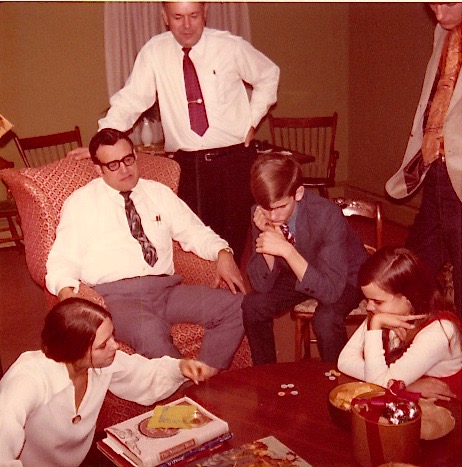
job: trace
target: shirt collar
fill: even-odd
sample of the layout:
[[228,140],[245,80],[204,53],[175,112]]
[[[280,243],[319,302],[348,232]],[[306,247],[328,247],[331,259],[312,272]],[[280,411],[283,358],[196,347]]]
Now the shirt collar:
[[[124,201],[122,196],[120,195],[120,191],[115,189],[107,184],[104,180],[100,177],[102,188],[107,195],[113,200],[119,204],[124,205]],[[140,185],[140,179],[139,179],[136,186],[132,190],[132,197],[138,197],[142,195],[143,191]]]
[[[205,51],[206,45],[206,37],[205,39],[206,34],[205,34],[207,29],[205,26],[204,29],[200,39],[199,40],[192,48],[191,46],[191,52],[193,56],[196,55],[203,55]],[[181,55],[182,56],[184,55],[183,48],[183,47],[174,37],[172,33],[172,36],[175,42],[177,48]]]
[[296,224],[298,208],[298,201],[291,217],[288,221],[287,224],[291,232],[295,232],[296,230]]

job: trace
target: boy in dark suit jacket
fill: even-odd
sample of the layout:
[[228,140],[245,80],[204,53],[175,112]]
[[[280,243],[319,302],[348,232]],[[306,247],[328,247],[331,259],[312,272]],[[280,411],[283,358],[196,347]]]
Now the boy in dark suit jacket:
[[341,350],[347,341],[344,319],[359,303],[362,297],[357,281],[357,273],[367,254],[361,241],[345,219],[340,209],[330,201],[305,190],[302,184],[301,168],[292,158],[272,153],[258,156],[251,170],[251,191],[257,204],[252,209],[253,223],[252,227],[253,251],[247,268],[253,291],[246,295],[242,304],[245,329],[249,340],[254,364],[275,363],[276,359],[273,325],[273,319],[288,308],[314,296],[319,302],[312,321],[322,361],[335,363]]

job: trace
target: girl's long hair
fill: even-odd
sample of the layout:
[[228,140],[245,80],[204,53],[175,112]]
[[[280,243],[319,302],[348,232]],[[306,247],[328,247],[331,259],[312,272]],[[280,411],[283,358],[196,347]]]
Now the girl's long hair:
[[399,347],[389,353],[388,330],[383,331],[385,355],[388,364],[400,358],[409,346],[417,333],[423,328],[435,320],[448,319],[454,323],[462,334],[462,326],[460,321],[453,311],[453,305],[445,301],[431,272],[424,262],[416,255],[406,248],[387,246],[382,248],[366,260],[359,271],[358,280],[361,287],[366,286],[372,283],[389,294],[405,296],[411,304],[412,308],[411,314],[427,314],[426,318],[415,322],[415,328],[407,333],[405,341],[401,342]]

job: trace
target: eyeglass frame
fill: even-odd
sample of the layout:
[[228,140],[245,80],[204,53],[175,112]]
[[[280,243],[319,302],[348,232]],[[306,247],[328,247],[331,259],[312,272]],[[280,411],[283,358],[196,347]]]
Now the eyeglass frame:
[[[123,163],[126,167],[130,167],[131,166],[135,163],[137,158],[135,153],[131,152],[133,153],[128,154],[122,158],[120,159],[111,161],[107,163],[105,163],[101,162],[96,156],[95,158],[97,161],[98,165],[106,167],[109,171],[114,172],[115,172],[120,169],[121,163]],[[130,158],[133,158],[133,162],[127,163],[127,157],[130,161]],[[116,166],[115,168],[111,168],[110,166],[115,164]]]

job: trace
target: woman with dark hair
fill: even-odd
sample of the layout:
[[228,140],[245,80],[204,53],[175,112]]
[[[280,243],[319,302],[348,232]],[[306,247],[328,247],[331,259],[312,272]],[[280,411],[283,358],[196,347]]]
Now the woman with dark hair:
[[204,380],[202,363],[194,360],[179,360],[167,356],[157,359],[148,359],[138,354],[130,355],[118,350],[118,345],[114,338],[114,330],[110,315],[105,309],[93,303],[77,298],[70,298],[59,303],[47,315],[42,333],[42,351],[24,352],[10,368],[0,382],[0,464],[11,466],[79,466],[90,449],[95,429],[96,421],[108,389],[119,397],[145,405],[149,405],[172,394],[188,378],[197,383]]
[[447,309],[451,306],[443,301],[433,277],[424,263],[415,255],[405,248],[384,247],[366,260],[359,272],[359,284],[367,301],[368,317],[352,336],[340,354],[338,364],[340,371],[359,379],[386,387],[390,379],[403,380],[410,390],[421,392],[424,397],[438,397],[444,400],[454,396],[462,400],[462,330],[460,321],[454,313]]

